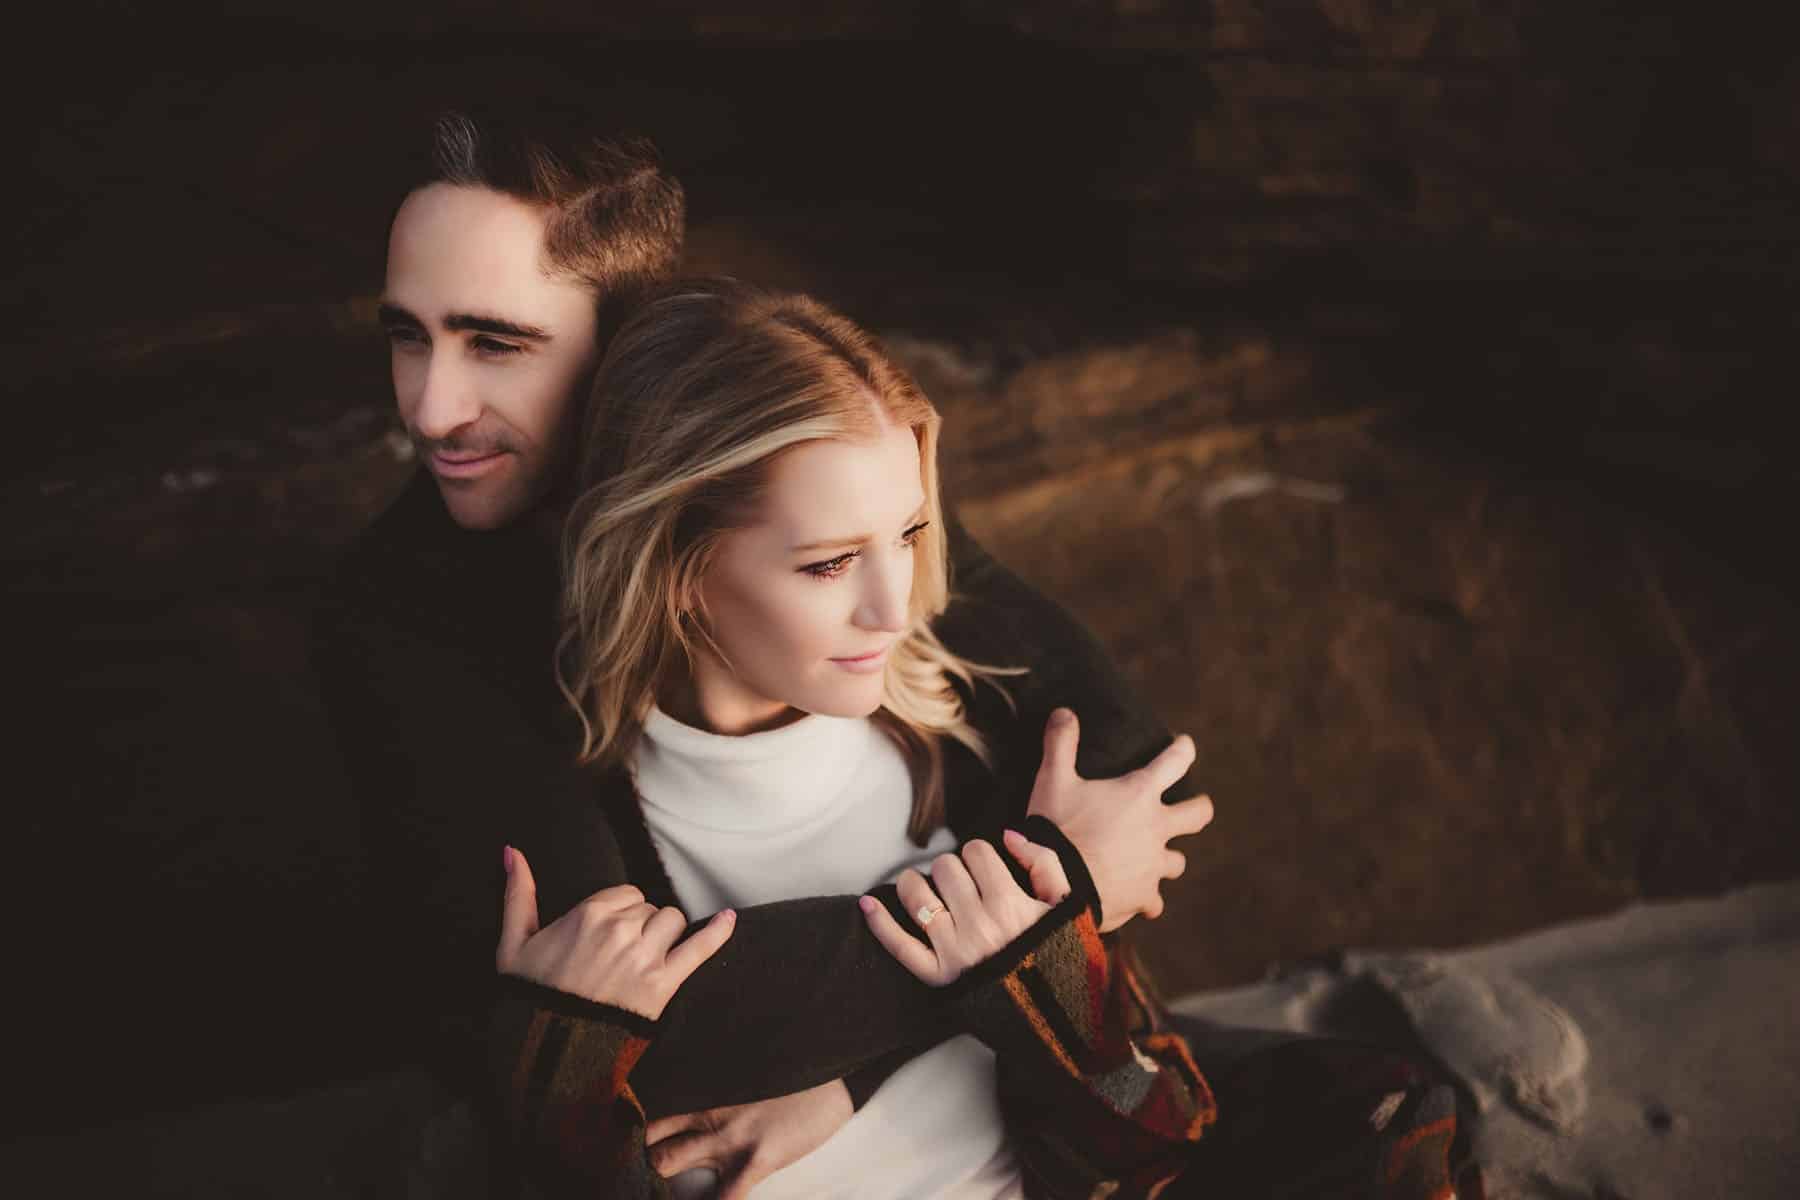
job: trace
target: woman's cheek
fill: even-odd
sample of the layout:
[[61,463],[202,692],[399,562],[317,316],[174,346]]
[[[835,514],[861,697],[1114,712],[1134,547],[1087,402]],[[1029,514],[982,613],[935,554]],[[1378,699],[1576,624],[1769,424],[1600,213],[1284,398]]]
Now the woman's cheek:
[[807,592],[789,611],[793,620],[788,632],[788,641],[796,658],[804,660],[801,665],[809,669],[820,665],[821,661],[842,651],[834,648],[832,640],[835,631],[832,624],[835,611],[843,605],[840,598],[845,589],[834,585],[839,581],[819,581],[806,578]]

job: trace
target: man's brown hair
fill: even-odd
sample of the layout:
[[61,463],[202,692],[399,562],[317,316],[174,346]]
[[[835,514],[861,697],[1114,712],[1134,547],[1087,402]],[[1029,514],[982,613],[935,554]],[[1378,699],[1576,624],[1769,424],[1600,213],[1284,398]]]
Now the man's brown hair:
[[438,119],[432,143],[432,182],[491,189],[549,210],[545,236],[546,269],[586,285],[596,297],[602,345],[654,287],[674,277],[681,259],[685,229],[685,199],[681,183],[663,168],[654,145],[647,139],[575,138],[558,144],[547,131],[526,131],[503,119],[485,118],[481,122],[454,111]]

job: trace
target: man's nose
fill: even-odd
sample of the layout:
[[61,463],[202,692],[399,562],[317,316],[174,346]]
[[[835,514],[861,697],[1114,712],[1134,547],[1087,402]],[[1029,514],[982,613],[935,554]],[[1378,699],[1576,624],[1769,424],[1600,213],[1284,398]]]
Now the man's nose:
[[867,559],[869,569],[864,574],[864,589],[855,617],[855,623],[861,628],[885,632],[902,632],[908,623],[912,577],[912,556],[910,550],[896,556],[870,553]]
[[457,430],[474,422],[480,414],[480,406],[473,380],[460,370],[455,354],[433,351],[413,420],[416,431],[423,437],[435,440],[447,438]]

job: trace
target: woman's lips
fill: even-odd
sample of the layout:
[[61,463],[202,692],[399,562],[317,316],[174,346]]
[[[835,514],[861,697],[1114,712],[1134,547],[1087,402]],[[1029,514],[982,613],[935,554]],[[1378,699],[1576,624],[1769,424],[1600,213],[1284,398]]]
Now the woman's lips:
[[464,455],[447,456],[440,452],[430,455],[429,461],[432,472],[441,478],[466,479],[476,478],[489,472],[499,465],[509,452],[502,450],[488,454],[475,456]]
[[829,661],[853,673],[870,673],[884,669],[887,653],[891,647],[884,647],[883,649],[853,658],[833,658]]

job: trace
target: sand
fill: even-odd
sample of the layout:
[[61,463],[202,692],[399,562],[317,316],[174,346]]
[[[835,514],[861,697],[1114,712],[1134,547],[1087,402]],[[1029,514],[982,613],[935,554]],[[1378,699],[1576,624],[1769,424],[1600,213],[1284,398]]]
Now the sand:
[[1249,1026],[1328,1031],[1371,1020],[1384,1000],[1398,1007],[1419,1037],[1468,1090],[1480,1111],[1475,1141],[1493,1196],[1646,1200],[1705,1197],[1783,1198],[1795,1195],[1800,1165],[1800,882],[1753,887],[1713,899],[1641,904],[1611,915],[1458,952],[1349,953],[1340,964],[1293,971],[1263,985],[1191,996],[1174,1005],[1179,1011]]

